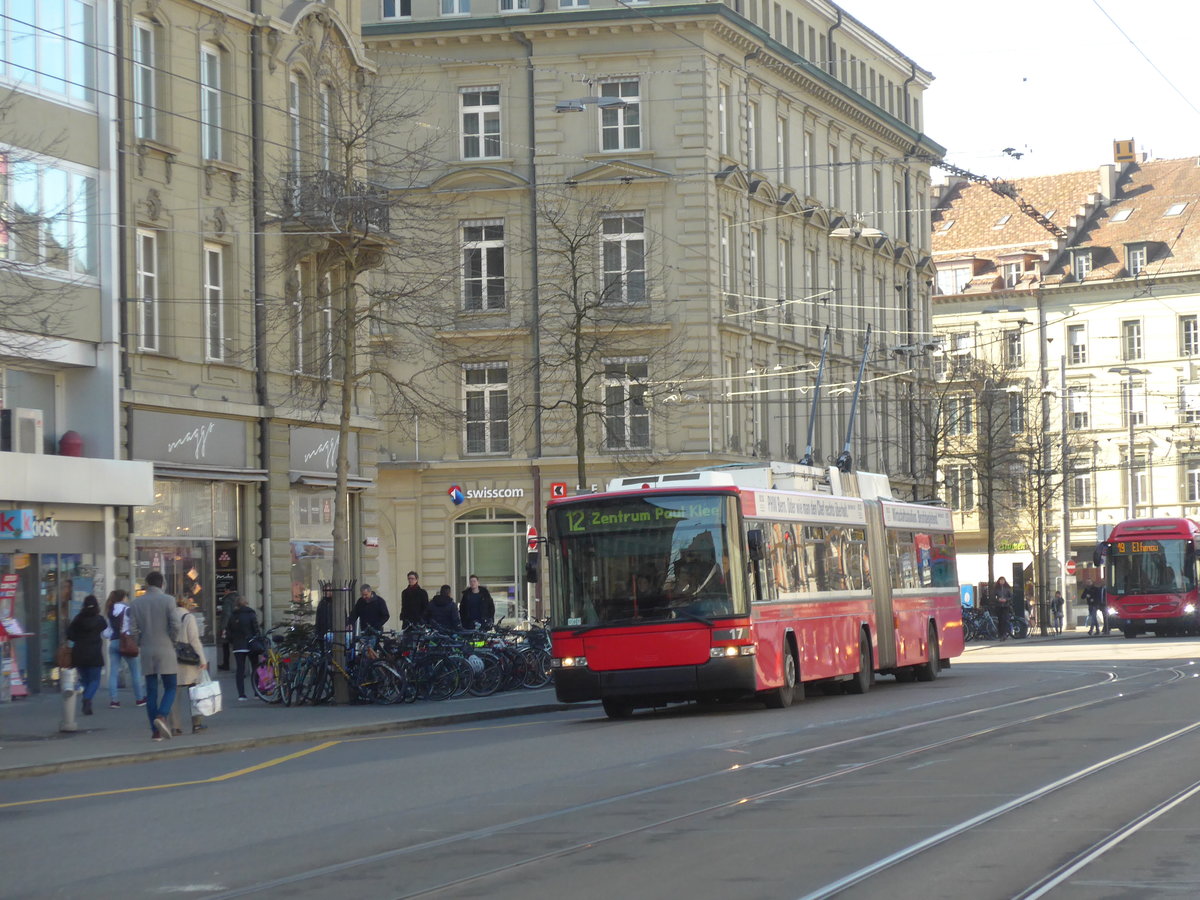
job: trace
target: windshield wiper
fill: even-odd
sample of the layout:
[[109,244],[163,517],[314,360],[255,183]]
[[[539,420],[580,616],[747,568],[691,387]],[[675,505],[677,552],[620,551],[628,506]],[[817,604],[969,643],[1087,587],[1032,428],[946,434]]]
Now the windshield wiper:
[[572,636],[578,636],[600,628],[631,624],[637,620],[629,617],[618,619],[613,619],[584,626],[572,631]]
[[682,609],[675,609],[673,612],[675,618],[686,618],[703,624],[712,628],[714,622],[708,618],[692,612]]

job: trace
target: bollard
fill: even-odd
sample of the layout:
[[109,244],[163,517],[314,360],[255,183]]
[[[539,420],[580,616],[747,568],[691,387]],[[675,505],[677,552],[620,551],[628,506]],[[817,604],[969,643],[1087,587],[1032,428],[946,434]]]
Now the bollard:
[[79,694],[78,679],[78,672],[73,668],[60,669],[60,690],[63,696],[63,716],[60,725],[60,732],[75,732],[79,730],[76,720],[76,702]]

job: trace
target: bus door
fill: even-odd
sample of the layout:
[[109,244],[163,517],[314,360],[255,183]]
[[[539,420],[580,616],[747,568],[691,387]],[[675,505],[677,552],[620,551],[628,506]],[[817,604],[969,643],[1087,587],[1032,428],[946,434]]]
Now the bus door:
[[882,504],[877,500],[865,500],[868,549],[873,566],[872,575],[872,597],[875,611],[876,631],[875,669],[880,670],[893,668],[897,663],[896,636],[891,580],[891,563],[888,544],[882,518]]

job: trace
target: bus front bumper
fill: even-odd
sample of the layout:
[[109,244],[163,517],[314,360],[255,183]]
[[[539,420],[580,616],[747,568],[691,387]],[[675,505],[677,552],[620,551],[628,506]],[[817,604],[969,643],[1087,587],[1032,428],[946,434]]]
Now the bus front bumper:
[[557,699],[562,702],[578,702],[613,697],[656,698],[668,703],[706,697],[750,695],[756,690],[755,660],[753,656],[712,659],[701,665],[598,671],[583,667],[555,667],[553,673]]

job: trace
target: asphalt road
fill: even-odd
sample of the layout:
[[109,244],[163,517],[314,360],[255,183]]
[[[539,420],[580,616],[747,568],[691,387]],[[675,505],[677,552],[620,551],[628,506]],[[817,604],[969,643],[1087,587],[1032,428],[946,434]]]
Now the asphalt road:
[[866,696],[811,696],[790,710],[770,711],[751,705],[649,711],[612,723],[595,708],[484,723],[111,767],[0,783],[0,832],[7,862],[0,893],[14,897],[337,897],[808,898],[1150,898],[1200,895],[1200,858],[1192,849],[1200,821],[1200,771],[1194,763],[1200,740],[1200,639],[1110,638],[973,649],[933,683],[900,684],[883,677]]

